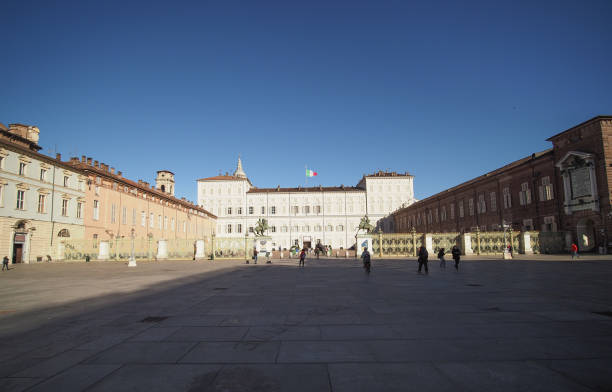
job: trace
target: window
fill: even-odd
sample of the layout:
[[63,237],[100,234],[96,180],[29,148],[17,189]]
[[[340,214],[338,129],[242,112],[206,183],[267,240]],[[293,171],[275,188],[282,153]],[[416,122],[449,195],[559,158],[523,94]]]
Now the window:
[[435,208],[435,215],[434,213],[435,218],[435,222],[438,223],[439,221],[439,209],[437,208]]
[[242,224],[237,224],[236,232],[238,233],[242,233]]
[[441,209],[441,221],[444,222],[446,220],[447,216],[446,210],[446,206],[442,206]]
[[69,185],[69,178],[68,176],[64,176],[63,179],[63,185],[64,187],[68,187]]
[[541,182],[542,184],[539,188],[540,201],[545,201],[552,200],[553,198],[553,192],[552,185],[550,182],[550,177],[547,176],[542,178]]
[[253,233],[254,231],[254,229],[251,225],[248,229],[249,234],[250,233]]
[[227,215],[231,215],[232,213],[232,207],[227,207]]
[[99,202],[98,200],[94,200],[93,203],[93,218],[94,220],[98,220],[99,218]]
[[282,226],[281,228],[281,232],[285,233],[285,231],[286,233],[288,229],[287,226]]
[[167,230],[168,228],[168,217],[166,216],[164,216],[164,227],[163,225],[164,230]]
[[101,177],[97,176],[95,181],[97,185],[101,185]]
[[100,194],[99,191],[100,193],[100,188],[99,186],[95,186],[95,195],[99,195]]
[[316,225],[314,228],[314,231],[319,232],[323,229],[322,228],[320,225]]
[[472,198],[468,199],[468,207],[469,215],[472,216],[474,215],[474,200],[475,199]]
[[305,214],[309,214],[310,212],[310,206],[304,206],[304,212]]
[[111,223],[115,223],[116,206],[117,205],[113,204],[111,206]]
[[343,225],[339,225],[336,227],[336,231],[342,232],[343,230],[344,232],[344,227]]
[[485,195],[483,194],[479,194],[478,197],[477,211],[479,214],[483,214],[486,213],[486,206]]
[[37,212],[40,213],[44,213],[45,211],[45,203],[46,195],[42,194],[39,194],[38,201],[38,208]]
[[496,192],[491,192],[490,195],[490,203],[491,211],[496,211]]
[[315,212],[316,214],[320,214],[321,212],[321,207],[322,206],[319,205],[315,206]]
[[154,228],[154,213],[150,213],[149,222],[149,224],[150,228]]
[[529,189],[528,184],[529,183],[525,182],[521,184],[521,190],[519,193],[519,204],[522,205],[526,205],[531,203],[531,193]]
[[428,224],[432,224],[432,213],[430,209],[427,214],[427,220]]
[[230,224],[228,224],[226,228],[226,232],[228,233],[232,233],[232,225]]
[[526,231],[533,230],[533,226],[532,219],[524,219],[523,222],[523,230]]
[[254,214],[254,208],[251,206],[247,207],[249,208],[249,214],[252,215]]
[[5,158],[4,156],[0,156],[0,169],[3,169],[4,167],[4,158]]
[[162,217],[159,213],[158,218],[158,229],[160,229],[161,231],[162,227]]
[[263,205],[261,208],[261,214],[264,215],[265,213],[265,208]]
[[83,191],[83,181],[79,180],[81,181],[78,181],[78,189],[79,191]]
[[327,230],[325,231],[331,232],[333,231],[333,227],[332,225],[328,225],[327,228]]
[[146,215],[145,211],[141,211],[141,226],[144,227],[146,226]]
[[503,196],[504,208],[507,209],[512,207],[512,204],[511,195],[509,187],[504,187],[502,192]]
[[463,200],[460,200],[458,204],[459,213],[459,217],[462,218],[464,217],[464,209]]
[[292,231],[295,232],[299,232],[299,227],[297,226],[293,226]]
[[134,207],[132,215],[132,225],[135,226],[136,224],[136,211]]
[[174,231],[175,229],[175,218],[172,218],[171,221],[171,230]]
[[293,214],[297,215],[299,211],[299,207],[297,206],[292,206],[292,210]]
[[304,226],[303,227],[303,232],[310,232],[310,226],[308,225]]
[[450,219],[454,219],[455,217],[455,213],[454,204],[453,202],[450,206]]
[[25,176],[26,174],[26,163],[22,162],[20,162],[19,165],[19,169],[18,174],[22,176]]
[[276,207],[274,206],[273,205],[270,209],[270,214],[274,215],[275,213],[276,215]]
[[186,221],[183,221],[183,232],[186,233],[187,228]]
[[271,226],[271,232],[274,233],[276,232],[276,226]]
[[65,199],[62,199],[62,216],[68,216],[68,208],[69,200]]
[[237,213],[238,215],[242,215],[242,207],[238,207],[237,209]]
[[127,209],[126,207],[122,207],[122,215],[121,220],[122,224],[127,224]]
[[76,216],[78,219],[82,218],[82,202],[77,202]]
[[47,170],[45,169],[40,169],[40,181],[46,181],[46,174]]

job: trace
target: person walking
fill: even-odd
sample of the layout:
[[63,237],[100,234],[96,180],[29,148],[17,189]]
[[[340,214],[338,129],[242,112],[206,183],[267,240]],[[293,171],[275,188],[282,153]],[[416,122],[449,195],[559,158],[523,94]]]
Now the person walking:
[[428,274],[428,253],[427,249],[423,246],[419,249],[418,256],[418,273],[421,273],[421,270],[424,265],[425,273]]
[[254,264],[257,264],[258,254],[258,252],[256,248],[254,248],[253,252],[253,256]]
[[364,247],[361,257],[363,261],[363,266],[367,273],[369,274],[371,270],[371,256],[369,252],[367,247]]
[[439,252],[438,252],[437,256],[440,261],[440,269],[445,269],[446,263],[445,258],[444,260],[445,252],[445,248],[440,248]]
[[299,266],[304,267],[305,263],[306,254],[306,250],[307,249],[303,248],[300,253],[299,258]]
[[8,256],[4,256],[2,264],[3,264],[2,269],[3,272],[6,267],[7,272],[9,269],[9,260]]
[[460,252],[459,248],[455,245],[455,247],[454,245],[451,251],[452,255],[452,256],[455,262],[455,268],[458,272],[458,268],[460,260]]
[[578,253],[578,248],[576,244],[574,243],[572,243],[571,246],[571,261],[574,261],[575,258],[579,258]]

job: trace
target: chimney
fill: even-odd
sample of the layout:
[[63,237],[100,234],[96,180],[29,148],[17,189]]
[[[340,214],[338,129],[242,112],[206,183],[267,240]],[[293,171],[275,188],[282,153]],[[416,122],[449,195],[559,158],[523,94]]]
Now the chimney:
[[86,163],[86,156],[84,155],[81,156],[81,161],[82,163]]
[[99,161],[95,160],[94,161],[94,167],[99,168]]
[[92,159],[93,158],[89,157],[87,159],[87,163],[90,167],[92,164]]
[[116,168],[112,167],[110,169],[111,174],[115,174],[115,169]]
[[142,185],[142,180],[138,179],[140,180],[137,181],[138,185]]
[[122,177],[122,172],[121,171],[117,171],[117,175],[120,177]]

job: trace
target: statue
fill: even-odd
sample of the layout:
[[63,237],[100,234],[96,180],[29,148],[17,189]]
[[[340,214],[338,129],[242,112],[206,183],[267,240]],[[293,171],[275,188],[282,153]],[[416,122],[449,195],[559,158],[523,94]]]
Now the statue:
[[266,219],[260,218],[257,222],[257,223],[254,229],[256,237],[257,236],[263,236],[265,231],[267,231],[269,228],[268,224]]
[[367,234],[371,233],[374,229],[374,225],[373,227],[370,223],[369,217],[368,219],[367,215],[362,218],[358,227],[359,230],[365,230]]

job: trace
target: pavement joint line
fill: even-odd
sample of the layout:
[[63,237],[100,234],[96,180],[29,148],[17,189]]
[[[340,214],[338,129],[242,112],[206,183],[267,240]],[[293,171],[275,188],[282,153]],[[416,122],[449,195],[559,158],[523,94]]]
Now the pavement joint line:
[[[179,364],[180,361],[186,356],[196,347],[202,342],[200,341],[195,341],[191,347],[181,356],[173,363],[178,364]],[[166,341],[165,339],[164,341]]]

